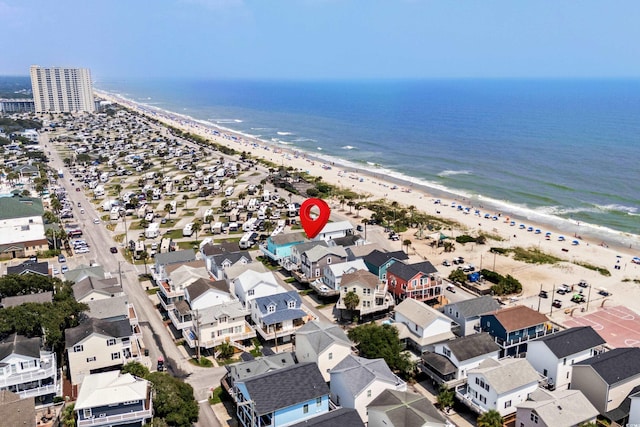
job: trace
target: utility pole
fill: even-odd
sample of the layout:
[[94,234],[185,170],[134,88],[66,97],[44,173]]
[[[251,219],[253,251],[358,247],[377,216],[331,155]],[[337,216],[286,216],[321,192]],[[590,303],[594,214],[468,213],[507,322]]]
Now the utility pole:
[[540,289],[540,290],[538,298],[538,306],[537,311],[540,312],[541,298],[542,290],[542,286],[543,286],[541,282]]
[[118,268],[119,278],[120,286],[123,287],[122,275],[121,264],[122,261],[118,261]]
[[591,291],[592,287],[593,286],[589,285],[589,289],[587,299],[586,307],[586,311],[588,312],[590,299]]
[[555,285],[554,283],[552,290],[552,294],[551,298],[552,300],[550,312],[550,317],[553,311],[553,299],[555,295]]

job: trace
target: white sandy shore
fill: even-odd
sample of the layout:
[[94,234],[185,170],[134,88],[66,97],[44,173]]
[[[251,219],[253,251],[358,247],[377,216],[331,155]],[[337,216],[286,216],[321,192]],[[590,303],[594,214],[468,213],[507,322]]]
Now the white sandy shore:
[[[397,184],[347,168],[336,166],[327,169],[328,165],[302,155],[296,156],[292,151],[226,131],[220,131],[218,135],[214,135],[214,129],[180,115],[154,110],[100,91],[100,96],[148,115],[165,123],[208,138],[217,143],[231,147],[239,151],[251,152],[253,156],[265,159],[277,164],[308,172],[314,176],[320,176],[328,183],[363,194],[371,195],[368,200],[386,199],[407,206],[413,205],[418,210],[431,215],[452,219],[461,224],[460,229],[445,230],[444,234],[451,236],[466,234],[475,235],[481,231],[502,237],[502,241],[489,240],[486,245],[456,244],[456,251],[452,254],[431,248],[426,240],[419,240],[414,234],[416,230],[410,230],[403,234],[398,245],[406,238],[412,241],[411,256],[427,259],[437,266],[445,259],[461,256],[477,267],[493,268],[503,275],[510,274],[519,280],[524,286],[524,297],[536,295],[541,287],[549,291],[554,287],[564,283],[573,284],[585,279],[595,288],[604,287],[613,293],[613,302],[626,305],[640,313],[640,283],[634,283],[632,279],[640,279],[640,266],[631,262],[632,257],[640,255],[639,251],[592,239],[585,234],[584,238],[545,225],[515,220],[515,226],[511,224],[512,219],[505,214],[479,209],[479,214],[462,200],[456,200],[439,197],[440,203],[436,205],[434,196],[405,185]],[[534,247],[567,261],[552,265],[537,265],[527,264],[502,256],[491,254],[488,249],[493,246],[508,247],[520,246],[525,248]],[[576,261],[608,269],[612,276],[606,277],[592,270],[579,266]],[[458,205],[470,208],[468,213],[458,209]],[[528,226],[542,231],[538,234],[534,231],[527,231]],[[557,239],[561,234],[566,238],[563,243]],[[544,237],[547,232],[552,233],[549,240]],[[369,216],[367,212],[361,211],[361,216]],[[562,312],[558,309],[556,316],[562,316]],[[337,207],[337,201],[333,201],[333,208]],[[579,241],[577,245],[571,244],[575,240]],[[488,213],[491,219],[483,218]],[[524,223],[525,229],[519,228]]]

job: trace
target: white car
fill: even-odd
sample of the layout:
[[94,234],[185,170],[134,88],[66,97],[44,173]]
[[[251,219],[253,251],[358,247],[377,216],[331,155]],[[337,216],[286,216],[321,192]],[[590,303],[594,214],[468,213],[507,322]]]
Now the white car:
[[93,221],[94,224],[100,224],[100,222],[101,222],[99,218],[95,218]]
[[52,269],[54,275],[56,275],[60,273],[59,269],[55,267],[53,267],[53,271]]
[[86,247],[81,247],[75,250],[76,255],[77,254],[82,254],[90,252],[90,250]]

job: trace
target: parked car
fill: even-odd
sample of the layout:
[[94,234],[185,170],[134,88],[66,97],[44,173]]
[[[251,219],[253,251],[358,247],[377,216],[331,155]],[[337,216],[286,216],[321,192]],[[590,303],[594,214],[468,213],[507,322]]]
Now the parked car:
[[547,291],[543,290],[541,292],[540,290],[539,297],[542,298],[546,298],[544,299],[548,298],[548,295]]
[[110,251],[112,254],[116,254],[118,251],[117,247],[112,247],[111,246]]
[[89,253],[90,251],[88,247],[81,247],[75,250],[76,255],[77,254],[80,254]]
[[66,259],[64,255],[62,254],[61,253],[58,257],[58,262],[61,263],[65,263],[66,261]]
[[455,291],[455,287],[450,285],[446,287],[446,290],[452,293],[453,293],[457,292]]
[[608,296],[612,295],[611,294],[606,288],[601,288],[598,290],[598,294],[605,297]]
[[100,224],[100,220],[99,218],[95,218],[93,221],[94,224]]
[[442,265],[447,267],[451,266],[451,265],[448,260],[444,260],[442,264]]
[[572,302],[577,303],[581,303],[585,301],[585,299],[583,295],[581,294],[575,294],[571,299]]
[[67,266],[65,265],[64,264],[61,268],[61,273],[64,274],[69,270]]
[[554,299],[552,305],[553,307],[557,308],[561,308],[562,306],[562,302],[558,299]]
[[53,270],[52,271],[54,275],[56,275],[60,273],[59,269],[57,267],[53,267]]
[[563,295],[569,292],[570,292],[570,288],[565,284],[564,284],[560,286],[557,291],[558,294]]
[[159,357],[157,361],[157,371],[161,372],[165,370],[165,366],[164,361],[162,357]]
[[579,286],[583,288],[587,288],[589,286],[588,284],[585,280],[581,280],[578,284],[578,286]]

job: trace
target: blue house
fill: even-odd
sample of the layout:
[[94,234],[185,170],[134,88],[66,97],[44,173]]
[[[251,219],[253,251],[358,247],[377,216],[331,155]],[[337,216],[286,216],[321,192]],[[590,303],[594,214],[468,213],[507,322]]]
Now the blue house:
[[265,256],[278,263],[286,268],[290,264],[290,260],[292,247],[306,241],[306,235],[302,232],[293,232],[295,233],[279,234],[268,237],[266,245],[259,247]]
[[147,381],[136,377],[130,374],[121,374],[118,370],[88,375],[84,379],[74,408],[77,415],[77,427],[93,426],[104,427],[118,425],[130,427],[141,427],[151,421],[153,417],[153,408],[151,384]]
[[481,330],[490,334],[501,348],[500,353],[500,357],[525,355],[527,348],[528,341],[556,331],[551,324],[545,315],[525,306],[517,305],[515,306],[506,308],[481,315],[480,322]]
[[240,425],[244,427],[274,427],[291,425],[329,412],[329,389],[325,382],[323,377],[315,363],[301,363],[235,382],[234,386],[237,405],[237,415]]
[[379,279],[386,282],[386,277],[387,269],[393,264],[398,261],[408,260],[408,255],[402,251],[384,252],[376,249],[364,257],[363,258],[368,270],[372,273],[378,276]]

